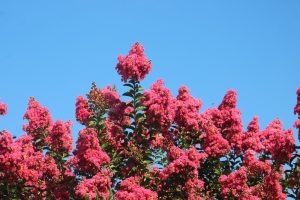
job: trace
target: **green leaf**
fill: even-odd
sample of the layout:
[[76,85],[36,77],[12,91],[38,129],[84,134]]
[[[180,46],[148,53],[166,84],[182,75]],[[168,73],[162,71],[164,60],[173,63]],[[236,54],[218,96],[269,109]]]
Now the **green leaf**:
[[144,95],[142,93],[138,93],[135,95],[135,99],[139,100],[144,98]]
[[138,91],[144,91],[144,88],[142,87],[138,87]]
[[147,108],[144,106],[139,106],[134,109],[137,111],[143,111]]
[[96,122],[94,121],[90,121],[88,125],[90,127],[94,127],[96,124]]
[[134,98],[134,94],[133,90],[131,90],[129,91],[124,93],[123,96],[127,96],[133,98]]
[[131,83],[127,83],[122,86],[124,86],[131,87],[129,88],[134,88],[134,85],[130,84]]

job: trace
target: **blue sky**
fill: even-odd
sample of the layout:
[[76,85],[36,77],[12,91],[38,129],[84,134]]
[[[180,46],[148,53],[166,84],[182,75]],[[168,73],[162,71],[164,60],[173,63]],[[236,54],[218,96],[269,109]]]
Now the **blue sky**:
[[116,84],[120,91],[124,91],[119,77],[114,68],[119,54],[126,54],[133,43],[139,41],[144,45],[148,58],[152,59],[153,67],[152,73],[141,83],[147,88],[158,78],[162,78],[175,96],[180,85],[187,85],[191,90],[193,95],[201,99],[205,108],[217,106],[228,89],[235,89],[238,93],[238,107],[241,109],[245,128],[254,115],[259,116],[263,128],[273,119],[281,118],[286,128],[291,127],[297,117],[293,115],[293,108],[296,102],[296,90],[300,85],[300,0],[282,1],[271,0],[233,1],[203,1],[153,0],[103,1],[54,0],[50,1],[0,1],[0,98],[9,105],[9,114],[0,119],[0,129],[6,129],[18,136],[22,134],[23,117],[29,97],[33,96],[49,109],[54,119],[70,120],[74,122],[73,132],[75,137],[81,127],[74,119],[75,98],[79,95],[86,94],[94,80],[100,88],[110,84]]

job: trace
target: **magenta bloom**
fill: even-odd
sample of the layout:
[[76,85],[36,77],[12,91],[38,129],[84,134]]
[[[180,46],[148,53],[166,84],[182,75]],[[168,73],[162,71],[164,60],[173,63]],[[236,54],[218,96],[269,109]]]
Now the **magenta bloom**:
[[145,188],[139,185],[139,178],[137,177],[129,177],[122,182],[119,187],[119,191],[114,195],[114,200],[153,200],[157,199],[157,193],[148,189]]
[[122,81],[126,82],[128,79],[132,79],[136,81],[139,81],[144,79],[147,74],[151,71],[152,66],[150,60],[148,60],[144,54],[144,49],[142,45],[138,43],[135,43],[131,48],[130,53],[126,56],[122,56],[121,54],[118,58],[118,63],[116,66],[117,71],[122,77]]
[[298,129],[298,139],[300,142],[300,86],[297,91],[297,103],[294,109],[294,113],[297,114],[298,114],[298,120],[295,122],[294,127]]
[[89,107],[88,102],[84,97],[80,96],[79,95],[76,99],[76,120],[82,124],[87,124],[90,118],[93,114],[90,110]]
[[45,143],[49,146],[50,146],[52,151],[54,151],[58,153],[70,153],[72,150],[72,136],[70,127],[72,124],[71,120],[64,123],[62,121],[58,120],[54,123],[54,124],[49,130],[49,134],[47,138],[45,139]]
[[112,86],[108,86],[105,88],[100,89],[100,94],[102,97],[105,103],[106,104],[107,104],[109,108],[115,106],[116,104],[120,104],[121,100],[120,102],[120,97],[116,90],[111,87]]
[[74,156],[71,160],[70,162],[74,167],[76,172],[83,173],[95,174],[100,171],[100,168],[104,165],[105,165],[109,164],[110,160],[109,156],[103,151],[102,150],[99,144],[99,142],[96,131],[91,128],[87,128],[82,130],[79,133],[79,137],[77,141],[77,144],[76,149],[74,152]]
[[6,115],[7,113],[7,105],[3,103],[0,102],[0,115]]
[[145,100],[144,98],[142,102],[146,107],[145,115],[146,113],[148,123],[156,126],[163,130],[168,128],[170,127],[174,120],[175,114],[175,100],[172,96],[170,90],[162,86],[164,84],[162,80],[158,80],[157,82],[152,85],[150,90],[144,92]]
[[271,171],[271,163],[266,161],[262,161],[257,158],[256,159],[256,155],[255,151],[251,150],[247,150],[245,153],[245,157],[243,161],[244,166],[247,167],[248,170],[251,175],[260,174],[269,174]]
[[278,119],[274,119],[263,132],[263,135],[264,139],[263,144],[265,148],[265,151],[271,154],[273,159],[283,163],[290,160],[295,149],[295,141],[294,139],[292,130],[290,129],[283,131],[282,122]]
[[79,183],[75,189],[75,193],[78,198],[84,200],[87,196],[89,200],[96,200],[98,194],[101,199],[106,200],[110,196],[110,192],[109,188],[111,187],[110,172],[104,169],[103,169],[94,176],[92,178],[84,180]]
[[223,123],[222,121],[221,129],[223,137],[228,140],[230,144],[237,152],[238,153],[241,151],[243,138],[243,130],[241,118],[241,114],[240,110],[236,108],[237,100],[237,94],[234,90],[229,90],[224,97],[222,102],[219,106],[218,108],[220,111],[221,116]]
[[300,86],[297,91],[297,103],[294,109],[294,113],[299,115],[300,117]]
[[199,153],[194,147],[188,148],[185,152],[175,147],[171,147],[173,148],[170,148],[169,157],[174,158],[175,158],[173,161],[160,172],[160,176],[161,180],[165,180],[169,178],[172,174],[173,175],[184,177],[190,177],[194,178],[198,176],[198,174],[197,170],[200,166],[200,162],[206,158],[208,154],[204,153]]
[[287,198],[285,194],[282,191],[282,187],[280,183],[280,178],[281,180],[282,176],[280,173],[272,171],[271,173],[266,176],[265,176],[263,184],[264,196],[264,198],[267,198],[272,197],[273,199],[280,200],[284,200]]
[[221,131],[219,127],[221,127],[223,122],[221,117],[221,113],[218,109],[214,108],[215,109],[209,109],[202,113],[200,117],[200,124],[204,133],[201,137],[204,139],[203,150],[209,155],[215,157],[220,157],[224,155],[228,152],[230,151],[230,145],[228,141],[222,136]]
[[199,113],[199,109],[200,109],[202,105],[201,101],[191,96],[188,88],[184,86],[183,86],[179,88],[179,93],[177,97],[176,106],[176,112],[175,121],[179,127],[185,128],[186,130],[191,131],[199,131],[199,117],[200,117]]
[[300,142],[300,119],[299,119],[294,123],[294,127],[298,129],[298,139]]
[[247,171],[245,167],[241,167],[240,169],[234,172],[233,172],[227,176],[225,175],[220,176],[219,181],[221,185],[221,194],[224,199],[232,199],[230,198],[237,199],[245,200],[248,199],[260,199],[256,196],[253,196],[252,193],[251,189],[247,184]]
[[243,138],[242,147],[244,151],[249,150],[247,149],[253,150],[257,152],[261,152],[263,149],[264,148],[261,141],[261,132],[259,129],[258,117],[255,116],[251,122],[249,123],[247,132],[244,133]]
[[40,103],[32,98],[30,98],[27,110],[23,118],[28,120],[28,124],[23,125],[23,130],[25,131],[35,139],[39,137],[52,123],[52,118],[47,108],[40,105]]

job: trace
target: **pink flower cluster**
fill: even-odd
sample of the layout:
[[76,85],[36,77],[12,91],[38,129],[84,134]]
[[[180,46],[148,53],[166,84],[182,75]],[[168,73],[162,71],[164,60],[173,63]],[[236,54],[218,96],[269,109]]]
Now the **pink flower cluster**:
[[203,131],[204,132],[202,136],[200,137],[204,139],[204,142],[202,146],[204,150],[209,156],[216,157],[220,157],[224,155],[228,152],[230,151],[230,147],[229,143],[222,135],[220,129],[216,128],[221,126],[222,122],[220,113],[218,109],[209,109],[207,110],[201,114],[200,119],[200,124]]
[[160,176],[161,180],[163,180],[167,179],[170,175],[177,174],[178,176],[182,175],[187,176],[197,176],[198,172],[197,171],[198,167],[200,167],[200,162],[207,157],[207,153],[200,153],[193,147],[185,151],[181,150],[180,149],[176,147],[171,147],[170,150],[168,157],[172,158],[173,161],[161,171]]
[[266,176],[265,177],[263,183],[263,188],[262,186],[264,193],[261,199],[271,199],[272,196],[272,199],[280,200],[284,200],[288,197],[283,193],[283,191],[282,187],[280,183],[280,178],[281,180],[282,176],[280,173],[273,171]]
[[[196,199],[201,200],[204,186],[204,182],[198,179],[198,170],[200,166],[200,162],[204,160],[208,155],[205,153],[199,153],[193,146],[185,151],[173,145],[168,152],[168,157],[171,163],[165,167],[160,171],[158,172],[158,176],[162,184],[159,186],[159,190],[164,190],[172,196],[172,190],[181,190],[186,193],[188,200]],[[173,182],[175,176],[179,181],[176,183]]]
[[108,115],[109,115],[109,119],[113,122],[120,125],[127,125],[127,126],[131,123],[130,118],[128,115],[133,112],[133,108],[131,106],[127,106],[126,103],[122,102],[121,102],[117,104],[110,108]]
[[204,186],[204,182],[198,179],[190,179],[186,182],[185,187],[185,189],[187,193],[187,200],[203,200],[206,199],[202,197],[203,193]]
[[236,99],[237,94],[234,90],[229,90],[224,97],[223,102],[219,105],[218,109],[220,110],[222,118],[222,126],[220,127],[223,135],[229,142],[233,148],[237,150],[239,152],[241,151],[242,139],[243,136],[242,131],[241,113],[240,112],[236,107],[237,99]]
[[6,115],[7,113],[7,105],[3,103],[0,102],[0,115]]
[[[282,187],[279,180],[280,180],[282,176],[279,172],[273,171],[271,162],[263,161],[256,158],[256,153],[251,150],[246,151],[246,152],[242,167],[236,171],[229,174],[220,176],[219,181],[221,185],[221,194],[224,199],[229,199],[234,198],[246,200],[249,199],[257,200],[262,199],[268,199],[271,197],[275,199],[282,200],[286,199],[286,195],[282,191]],[[249,186],[248,183],[250,177],[261,177],[263,180],[255,185]]]
[[84,174],[95,174],[100,171],[101,167],[110,163],[110,159],[106,153],[102,151],[101,146],[100,148],[99,141],[97,136],[97,132],[92,128],[87,128],[82,130],[79,133],[79,137],[77,141],[76,149],[74,152],[74,156],[70,161],[71,165],[74,167],[76,172]]
[[124,141],[124,135],[122,133],[122,129],[121,127],[114,124],[111,121],[107,120],[106,119],[105,126],[106,128],[104,133],[105,137],[105,142],[106,142],[112,145],[112,146],[115,150],[119,150],[121,148]]
[[114,200],[155,200],[159,197],[157,197],[157,193],[148,189],[145,188],[139,185],[139,177],[130,177],[121,182],[123,183],[121,183],[119,186],[118,191],[116,194],[115,193]]
[[105,200],[109,198],[110,194],[111,181],[110,178],[111,175],[109,171],[105,169],[103,169],[95,175],[92,178],[83,180],[77,185],[75,189],[75,193],[78,199],[82,199],[83,200],[87,199],[91,200],[95,200],[98,198],[97,197],[102,199]]
[[256,156],[256,152],[252,150],[247,150],[245,153],[245,157],[243,161],[243,166],[247,167],[247,170],[248,168],[250,174],[253,175],[269,174],[271,171],[271,163],[266,161],[262,161],[257,158]]
[[247,132],[245,132],[243,136],[242,147],[243,151],[249,150],[253,150],[257,152],[261,152],[264,148],[263,144],[262,143],[262,137],[263,137],[262,133],[259,129],[259,126],[258,117],[255,116],[251,122],[249,124],[247,128],[248,129]]
[[59,153],[63,152],[64,153],[70,153],[72,150],[72,135],[71,131],[70,126],[72,126],[72,122],[70,121],[65,122],[65,123],[60,120],[57,120],[49,129],[49,134],[45,139],[45,143],[50,147],[52,151]]
[[9,182],[17,184],[21,182],[23,185],[22,192],[26,191],[26,187],[30,188],[31,194],[35,194],[36,198],[43,196],[42,192],[50,183],[47,177],[51,177],[52,182],[59,180],[60,173],[53,159],[53,158],[46,156],[45,158],[41,151],[35,151],[35,150],[32,144],[32,137],[27,135],[21,137],[15,141],[13,141],[11,134],[7,132],[3,132],[0,138],[0,177],[1,177],[9,181]]
[[300,86],[297,91],[297,103],[294,109],[294,114],[298,114],[298,120],[295,122],[294,127],[298,129],[298,139],[300,142]]
[[145,113],[147,117],[147,122],[153,126],[155,126],[159,129],[163,130],[167,130],[170,127],[174,120],[175,114],[175,100],[172,96],[170,90],[167,90],[169,89],[163,87],[163,83],[164,84],[162,80],[158,80],[157,82],[152,85],[150,90],[143,93],[145,97],[142,102],[147,108],[145,112]]
[[297,103],[294,109],[294,114],[296,114],[300,115],[300,86],[297,91]]
[[199,119],[200,121],[199,109],[201,108],[202,104],[200,100],[196,99],[190,95],[188,88],[184,86],[183,86],[179,88],[179,93],[177,97],[176,106],[176,110],[175,121],[178,126],[183,128],[187,130],[188,131],[199,131]]
[[91,112],[89,107],[88,102],[84,97],[80,96],[79,95],[76,99],[76,120],[82,124],[86,124],[88,122],[90,118],[93,114],[93,112]]
[[23,130],[25,131],[36,140],[40,138],[45,136],[45,132],[48,127],[52,125],[52,118],[47,108],[40,105],[40,103],[35,100],[33,99],[35,98],[30,98],[27,110],[23,118],[28,120],[28,124],[23,125]]
[[210,155],[215,156],[221,156],[226,154],[230,149],[230,147],[234,148],[238,153],[241,152],[242,148],[243,137],[241,117],[240,111],[236,107],[236,92],[230,89],[224,97],[222,102],[217,108],[209,109],[204,112],[200,115],[200,122],[201,128],[205,134],[200,137],[204,138],[204,148],[206,152]]
[[146,75],[150,72],[152,67],[151,62],[145,57],[144,53],[144,49],[142,45],[138,43],[135,43],[131,48],[130,53],[126,56],[122,56],[121,54],[118,58],[118,64],[116,65],[116,69],[118,73],[122,76],[122,81],[126,82],[128,79],[132,79],[136,81],[139,81],[144,79]]
[[114,89],[110,86],[108,86],[105,88],[100,89],[100,94],[104,101],[107,106],[108,104],[108,107],[112,107],[116,105],[121,103],[119,94],[117,93],[115,89]]
[[293,135],[292,129],[288,129],[285,131],[282,130],[282,122],[278,119],[274,119],[263,132],[263,144],[266,152],[270,153],[272,155],[272,159],[276,160],[282,163],[286,162],[290,160],[295,149],[295,141]]
[[224,175],[220,176],[219,181],[221,185],[221,194],[224,199],[239,199],[243,200],[256,199],[260,199],[251,195],[251,189],[248,187],[247,182],[247,171],[245,167],[241,167],[240,169],[228,175],[229,176]]

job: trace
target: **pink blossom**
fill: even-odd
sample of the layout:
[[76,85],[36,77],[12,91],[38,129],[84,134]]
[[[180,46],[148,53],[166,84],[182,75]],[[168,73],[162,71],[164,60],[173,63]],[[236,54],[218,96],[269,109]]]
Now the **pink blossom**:
[[121,103],[119,94],[118,94],[116,90],[110,86],[108,86],[105,88],[100,89],[100,94],[102,97],[104,101],[108,106],[109,108],[115,106],[117,104]]
[[102,151],[101,146],[100,148],[99,142],[96,131],[91,128],[87,128],[82,130],[79,133],[79,137],[77,141],[76,149],[74,151],[74,156],[70,161],[75,168],[75,171],[81,173],[90,173],[95,174],[100,171],[100,168],[104,165],[105,165],[109,164],[110,160],[110,159],[106,153]]
[[204,200],[204,199],[201,194],[204,188],[204,183],[203,181],[196,178],[197,179],[190,179],[186,182],[185,187],[187,192],[188,200]]
[[204,141],[203,148],[206,153],[211,156],[216,157],[220,157],[224,155],[230,151],[230,147],[229,142],[225,139],[224,139],[222,135],[215,130],[217,129],[213,127],[213,124],[211,128],[206,130],[206,133],[202,136],[204,137]]
[[295,122],[294,127],[298,129],[298,139],[300,142],[300,86],[297,91],[297,103],[294,109],[294,113],[299,115],[298,116],[299,119]]
[[228,152],[230,151],[230,147],[229,143],[222,135],[220,129],[216,126],[220,127],[222,123],[221,114],[219,110],[217,109],[209,109],[207,110],[201,114],[200,119],[200,123],[201,127],[204,132],[201,136],[204,140],[202,147],[207,154],[214,157],[220,157],[224,155]]
[[219,106],[218,109],[221,110],[229,110],[235,108],[236,108],[237,102],[237,93],[233,90],[229,90],[224,97],[222,102]]
[[151,142],[151,146],[154,148],[160,148],[165,149],[164,146],[165,146],[164,144],[165,138],[160,134],[158,133],[154,135],[154,138]]
[[5,131],[3,131],[0,136],[0,156],[4,154],[4,152],[9,150],[10,146],[13,142],[12,136],[9,132]]
[[130,177],[121,182],[121,183],[119,186],[117,193],[114,196],[114,200],[154,200],[158,199],[157,193],[148,189],[145,188],[139,185],[139,178],[137,177]]
[[273,160],[276,160],[283,163],[290,160],[295,149],[295,141],[293,135],[292,129],[288,129],[285,131],[282,130],[282,122],[278,119],[274,119],[263,132],[263,138],[264,136],[263,144],[265,148],[265,151],[271,154]]
[[122,76],[122,81],[126,82],[128,79],[132,79],[136,81],[139,81],[144,79],[146,75],[150,72],[152,67],[151,63],[146,57],[144,54],[144,49],[142,45],[138,43],[135,43],[131,48],[130,53],[126,56],[121,56],[123,55],[118,56],[118,64],[116,65],[116,69],[118,73]]
[[241,167],[240,169],[234,172],[233,172],[227,176],[225,175],[221,175],[219,179],[219,183],[221,184],[221,196],[225,199],[238,199],[245,200],[249,199],[254,198],[252,194],[251,195],[251,190],[247,184],[247,171],[245,167]]
[[111,121],[107,120],[106,120],[104,124],[106,128],[104,132],[104,140],[106,140],[102,142],[107,142],[112,145],[112,146],[115,150],[119,150],[121,147],[124,141],[124,135],[122,133],[122,128],[119,126],[112,123]]
[[59,153],[70,153],[72,150],[72,135],[71,131],[70,126],[72,126],[72,122],[70,121],[68,121],[64,123],[62,121],[58,120],[49,128],[49,134],[47,138],[45,139],[45,143],[49,146],[50,146],[52,151]]
[[300,119],[299,119],[294,123],[294,127],[298,129],[298,139],[300,142]]
[[297,91],[297,103],[294,109],[294,113],[299,115],[300,117],[300,86]]
[[11,155],[11,164],[17,166],[15,172],[17,176],[25,181],[25,185],[30,186],[32,186],[40,188],[44,188],[44,182],[38,180],[42,179],[44,168],[44,162],[43,164],[44,157],[41,151],[35,152],[35,151],[32,144],[32,137],[28,136],[23,136],[16,140],[16,141],[13,146],[14,151]]
[[48,127],[52,125],[52,118],[47,108],[40,105],[41,104],[34,99],[35,98],[30,98],[27,110],[23,118],[28,120],[28,124],[23,125],[23,130],[27,132],[35,140],[42,138],[45,136],[45,131],[46,131]]
[[0,100],[0,115],[6,115],[7,113],[7,105],[3,103],[2,104]]
[[122,125],[130,125],[131,121],[129,116],[128,115],[133,112],[133,108],[129,106],[125,105],[127,104],[123,102],[116,104],[111,107],[108,114],[109,116],[110,121],[111,121],[117,124]]
[[243,166],[247,167],[248,171],[253,175],[268,174],[271,172],[271,163],[266,161],[261,161],[256,158],[256,154],[255,152],[251,150],[247,150],[245,154],[245,157],[243,161]]
[[53,199],[58,200],[63,200],[70,199],[70,192],[69,192],[67,187],[65,186],[67,185],[61,184],[57,184],[52,194],[51,194]]
[[[0,165],[1,177],[6,179],[9,183],[13,185],[18,181],[18,184],[22,183],[21,189],[25,191],[26,187],[30,188],[30,198],[27,196],[29,200],[31,197],[38,198],[40,198],[42,194],[38,191],[44,191],[49,184],[59,180],[60,173],[53,158],[49,156],[44,157],[43,153],[40,151],[35,151],[32,142],[32,137],[28,135],[25,135],[19,138],[15,141],[13,141],[11,135],[7,132],[3,132],[0,141]],[[51,176],[51,179],[47,178]]]
[[237,150],[237,154],[241,151],[243,138],[243,134],[242,133],[243,129],[241,119],[241,115],[240,111],[236,108],[237,99],[236,98],[237,95],[235,91],[231,90],[229,90],[224,97],[223,101],[222,102],[219,106],[218,108],[221,112],[222,120],[223,121],[221,129],[223,135],[225,139],[227,139],[232,147]]
[[52,181],[56,181],[55,182],[59,181],[61,173],[60,172],[55,161],[52,156],[46,155],[44,161],[44,167],[43,172],[44,170],[44,175],[48,175],[46,176],[51,177]]
[[145,113],[147,117],[147,122],[153,126],[155,126],[159,129],[165,130],[169,128],[173,122],[174,121],[175,113],[175,101],[171,94],[170,90],[167,90],[169,89],[163,87],[163,80],[159,80],[151,86],[151,90],[144,92],[145,97],[142,102],[146,107],[146,109]]
[[277,172],[274,172],[270,173],[266,176],[265,177],[263,183],[263,190],[264,192],[263,199],[267,199],[269,200],[273,199],[280,200],[284,200],[286,199],[286,195],[282,192],[282,187],[280,184],[279,180],[281,179],[282,175]]
[[164,168],[163,169],[160,174],[160,178],[163,180],[167,179],[170,175],[175,174],[179,176],[193,176],[191,177],[197,176],[198,172],[197,171],[198,167],[200,167],[200,162],[206,158],[208,154],[204,153],[200,153],[193,147],[190,148],[184,152],[180,152],[179,149],[175,148],[171,148],[170,151],[172,151],[170,153],[171,157],[176,158],[169,165]]
[[185,152],[181,149],[179,147],[173,146],[169,149],[167,156],[168,154],[168,158],[171,160],[175,160],[179,158],[185,154]]
[[84,97],[80,96],[79,95],[76,99],[76,120],[82,124],[86,124],[90,121],[89,120],[93,114],[92,110],[91,112],[88,103],[88,102]]
[[179,93],[177,97],[176,106],[176,110],[175,121],[179,127],[185,128],[188,131],[199,131],[199,109],[201,108],[202,104],[200,100],[196,99],[190,95],[188,88],[184,86],[183,86],[179,88]]
[[264,148],[262,143],[261,140],[262,138],[260,130],[259,131],[258,117],[255,116],[251,122],[249,123],[247,132],[244,133],[243,138],[242,145],[242,149],[245,151],[249,149],[253,150],[257,152],[261,152],[263,149]]
[[104,200],[108,199],[110,195],[111,180],[110,179],[110,173],[107,169],[103,169],[94,176],[92,178],[83,180],[77,185],[75,189],[75,193],[78,198],[83,200],[87,198],[90,200],[95,200],[97,199],[97,195],[99,195],[98,197]]

